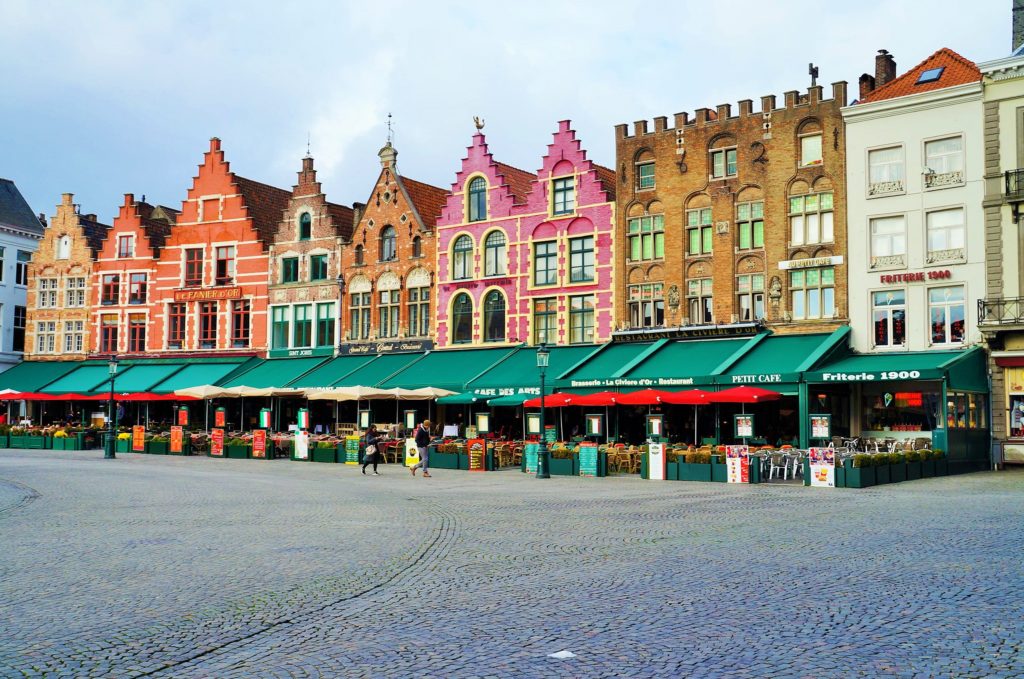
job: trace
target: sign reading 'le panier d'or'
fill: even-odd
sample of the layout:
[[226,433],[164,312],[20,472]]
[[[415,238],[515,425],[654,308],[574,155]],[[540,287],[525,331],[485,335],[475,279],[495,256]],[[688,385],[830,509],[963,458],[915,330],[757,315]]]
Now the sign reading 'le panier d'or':
[[186,288],[174,290],[174,300],[178,302],[241,299],[243,290],[239,287],[218,287],[216,288]]

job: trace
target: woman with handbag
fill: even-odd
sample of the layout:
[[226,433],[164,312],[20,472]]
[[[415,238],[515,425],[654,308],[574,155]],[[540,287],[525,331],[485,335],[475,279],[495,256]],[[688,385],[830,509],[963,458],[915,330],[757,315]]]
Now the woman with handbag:
[[379,475],[377,470],[378,458],[379,454],[377,449],[380,439],[379,435],[374,425],[371,425],[367,431],[365,437],[365,444],[362,469],[362,473],[366,475],[366,467],[371,464],[373,465],[373,475]]

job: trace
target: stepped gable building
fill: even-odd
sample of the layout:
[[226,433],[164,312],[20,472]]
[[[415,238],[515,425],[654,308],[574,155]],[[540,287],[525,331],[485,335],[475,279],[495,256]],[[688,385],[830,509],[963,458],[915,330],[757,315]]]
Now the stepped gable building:
[[80,361],[86,358],[92,344],[92,272],[94,260],[110,227],[99,222],[94,214],[82,215],[73,201],[73,193],[64,193],[54,216],[46,228],[41,241],[28,266],[27,311],[28,316],[25,359],[35,361]]
[[213,353],[219,355],[264,353],[267,347],[267,328],[269,248],[291,198],[291,192],[238,176],[230,170],[218,138],[213,138],[184,201],[175,225],[161,250],[152,292],[151,331],[147,340],[151,352],[176,355]]
[[341,274],[341,242],[351,240],[354,213],[351,208],[328,202],[316,177],[313,158],[308,156],[302,159],[302,167],[283,218],[279,224],[270,249],[270,356],[297,356],[330,355],[334,353],[340,333],[340,294],[338,281]]
[[708,335],[752,331],[762,323],[779,333],[820,332],[835,329],[847,319],[847,302],[844,134],[840,108],[846,104],[846,82],[832,83],[832,99],[823,99],[823,88],[813,84],[805,93],[786,91],[781,108],[773,95],[761,97],[761,110],[754,112],[752,100],[740,101],[736,113],[729,104],[697,109],[692,120],[687,113],[676,114],[672,128],[665,117],[655,118],[653,131],[644,120],[637,122],[631,135],[624,124],[616,127],[618,249],[616,310],[621,337]]
[[157,315],[150,304],[151,288],[155,282],[158,261],[177,215],[177,211],[136,200],[133,194],[125,194],[124,201],[97,251],[93,265],[90,327],[93,340],[90,352],[104,355],[117,354],[145,355],[150,347],[147,340]]
[[446,200],[447,191],[402,176],[396,167],[397,151],[389,141],[379,152],[381,170],[367,203],[357,206],[357,221],[350,240],[346,241],[342,250],[342,290],[344,302],[341,313],[345,327],[339,348],[342,353],[352,353],[418,350],[432,348],[434,294],[435,234],[436,221]]
[[481,131],[475,135],[438,224],[438,317],[436,335],[440,347],[519,343],[586,344],[608,340],[613,327],[614,172],[589,161],[568,121],[561,121],[536,175],[494,161]]

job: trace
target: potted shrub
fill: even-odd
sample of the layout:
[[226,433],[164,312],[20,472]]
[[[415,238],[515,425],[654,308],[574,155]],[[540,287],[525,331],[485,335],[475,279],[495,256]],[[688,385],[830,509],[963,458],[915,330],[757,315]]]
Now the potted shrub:
[[673,450],[669,450],[665,453],[666,457],[666,480],[678,480],[678,464],[681,460],[685,460],[685,451]]
[[10,445],[12,448],[33,449],[42,449],[46,447],[46,438],[38,433],[30,430],[18,427],[13,427],[10,431]]
[[549,473],[552,475],[559,475],[574,476],[574,457],[571,449],[564,446],[558,446],[551,449],[549,459]]
[[678,467],[679,480],[690,481],[697,481],[710,482],[712,479],[712,473],[711,454],[707,452],[693,451],[685,454],[685,462],[680,463]]
[[428,446],[429,462],[430,467],[435,467],[441,469],[458,469],[459,462],[455,444],[445,443],[443,442],[433,446]]
[[931,458],[935,466],[935,476],[943,476],[948,475],[948,459],[943,449],[936,448],[931,451]]
[[921,451],[917,450],[910,450],[905,453],[906,465],[906,480],[916,480],[922,478]]
[[312,450],[312,461],[316,462],[333,463],[337,463],[337,445],[333,442],[325,440],[321,440],[316,443]]
[[873,455],[859,453],[854,455],[852,459],[846,459],[844,462],[844,474],[846,483],[846,487],[855,488],[865,488],[870,487],[876,484],[876,479]]
[[881,485],[890,483],[891,479],[890,474],[889,453],[878,453],[873,456],[873,464],[875,471],[875,481],[876,485]]
[[224,445],[225,451],[225,457],[236,459],[248,459],[250,455],[251,445],[244,439],[239,437],[235,437],[226,440]]
[[59,429],[53,433],[52,442],[52,448],[56,450],[80,450],[78,443],[78,438],[74,436],[69,436],[68,432],[62,429]]
[[11,426],[7,424],[0,424],[0,447],[6,448],[10,446],[10,434]]
[[714,482],[726,483],[728,480],[728,466],[726,460],[726,455],[717,453],[710,456],[711,472],[711,481]]
[[905,452],[894,452],[889,454],[890,478],[891,483],[903,482],[907,480],[906,463]]
[[155,454],[165,455],[169,454],[170,440],[168,436],[155,435],[148,439],[146,443],[146,453]]
[[116,435],[115,444],[115,448],[116,452],[126,453],[131,452],[132,446],[132,433],[123,430]]
[[932,449],[923,449],[919,451],[920,456],[921,478],[931,478],[935,476],[935,461],[932,455]]

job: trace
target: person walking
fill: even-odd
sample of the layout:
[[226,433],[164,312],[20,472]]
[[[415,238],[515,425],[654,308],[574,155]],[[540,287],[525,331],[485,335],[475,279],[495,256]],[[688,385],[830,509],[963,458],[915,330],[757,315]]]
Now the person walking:
[[430,424],[430,420],[424,420],[415,431],[415,443],[418,449],[419,463],[410,468],[412,475],[415,476],[417,468],[422,468],[423,472],[423,477],[431,477],[428,470],[428,457],[429,455],[428,446],[431,439],[429,431]]
[[375,426],[371,425],[367,431],[365,437],[365,444],[362,469],[362,473],[366,475],[366,467],[371,464],[373,465],[373,475],[379,475],[377,469],[379,453],[377,448],[379,444],[380,438]]

